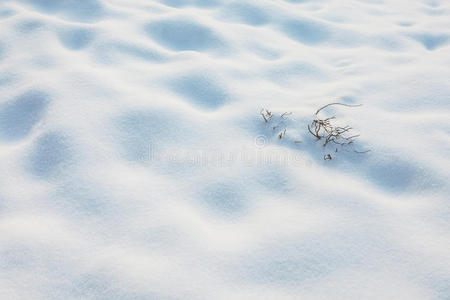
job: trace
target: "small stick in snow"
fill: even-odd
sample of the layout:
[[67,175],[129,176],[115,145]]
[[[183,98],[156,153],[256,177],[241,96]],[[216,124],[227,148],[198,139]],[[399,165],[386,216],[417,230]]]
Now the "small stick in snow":
[[266,123],[272,118],[272,113],[266,109],[262,108],[264,109],[261,109],[260,113],[262,117]]
[[293,113],[291,112],[285,112],[279,116],[282,118],[284,118],[284,116],[290,115]]
[[355,153],[361,154],[370,152],[372,150],[368,149],[370,150],[360,151],[354,150]]

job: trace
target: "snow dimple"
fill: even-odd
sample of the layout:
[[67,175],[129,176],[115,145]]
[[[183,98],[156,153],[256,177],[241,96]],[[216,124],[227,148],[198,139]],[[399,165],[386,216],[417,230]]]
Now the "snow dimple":
[[282,22],[281,26],[282,30],[291,38],[299,42],[309,45],[315,45],[323,43],[330,39],[331,35],[331,31],[324,25],[318,22],[311,20],[297,20],[293,19]]
[[91,44],[95,37],[93,30],[84,28],[71,28],[60,31],[59,38],[62,44],[67,48],[71,50],[80,50],[85,48]]
[[431,189],[435,186],[442,184],[442,183],[433,172],[424,167],[417,166],[413,161],[399,158],[387,158],[370,162],[366,172],[367,178],[373,183],[387,192],[398,194],[403,194],[414,193]]
[[[300,245],[296,247],[287,247],[286,249],[276,248],[270,252],[253,258],[249,258],[247,262],[241,262],[247,267],[246,280],[271,285],[290,285],[301,284],[308,280],[312,280],[326,276],[337,269],[344,264],[343,257],[338,249],[333,249],[328,244],[317,245],[324,242],[317,239],[314,247],[322,246],[331,248],[325,249],[316,249],[306,245]],[[335,259],[337,255],[341,259]]]
[[231,97],[228,91],[211,76],[206,74],[194,73],[181,76],[168,81],[168,86],[172,91],[190,101],[193,105],[206,110],[213,110],[217,109],[231,101]]
[[282,191],[285,193],[287,193],[294,189],[295,183],[285,172],[282,168],[274,166],[275,167],[263,167],[257,168],[257,177],[256,182],[260,185],[262,189],[264,189],[275,192]]
[[208,185],[203,189],[201,193],[200,198],[202,202],[200,204],[209,210],[217,214],[227,217],[238,216],[244,214],[247,208],[248,203],[245,201],[248,201],[243,194],[243,188],[233,183],[224,183],[220,182],[218,183],[213,183]]
[[145,26],[145,30],[149,36],[162,45],[172,50],[179,51],[189,50],[198,51],[205,51],[220,48],[223,44],[223,42],[219,36],[211,29],[204,25],[188,19],[172,18],[174,19],[168,19],[151,22]]
[[49,97],[45,92],[38,90],[29,90],[29,91],[15,98],[11,101],[9,101],[0,106],[0,140],[12,141],[21,139],[27,136],[35,126],[44,116],[47,107],[49,103]]
[[408,163],[396,160],[390,162],[384,163],[379,163],[373,166],[368,170],[369,176],[373,182],[384,188],[388,190],[395,191],[403,191],[412,185],[416,176],[418,175],[418,170]]
[[128,63],[129,59],[138,60],[149,62],[160,63],[167,61],[167,57],[156,50],[145,45],[141,45],[137,43],[130,43],[118,41],[112,41],[110,42],[106,42],[100,43],[94,47],[94,55],[96,62],[108,65],[113,64]]
[[126,44],[117,44],[115,45],[114,46],[115,50],[122,55],[126,55],[130,57],[154,62],[163,62],[166,58],[161,54],[154,50],[147,47],[139,46],[140,45]]
[[193,6],[205,8],[215,7],[221,4],[222,0],[158,0],[162,3],[168,6],[179,8],[181,8],[187,6]]
[[57,208],[63,213],[67,214],[67,216],[73,215],[74,213],[80,216],[104,218],[104,219],[114,217],[115,207],[115,203],[102,188],[102,184],[98,182],[93,182],[89,180],[80,180],[77,177],[62,181],[62,183],[58,188],[55,198],[57,199],[57,203],[55,203],[55,208]]
[[87,22],[91,22],[99,20],[104,14],[104,9],[101,2],[98,0],[85,0],[81,1],[75,0],[20,0],[20,1],[30,5],[43,13],[60,15],[66,18],[74,21]]
[[8,18],[16,14],[16,12],[12,9],[0,9],[0,18]]
[[41,21],[31,19],[33,20],[24,20],[18,23],[17,22],[16,28],[19,34],[20,33],[28,34],[30,33],[34,33],[43,28],[45,24]]
[[44,134],[38,138],[34,144],[28,159],[28,169],[31,174],[42,179],[48,179],[58,175],[65,169],[72,160],[72,150],[67,137],[59,132],[50,132]]
[[264,10],[252,4],[241,1],[234,1],[222,9],[221,14],[225,19],[228,19],[242,23],[255,26],[261,26],[270,23],[270,14],[265,12]]
[[424,47],[428,50],[432,51],[450,44],[450,36],[445,34],[423,33],[425,34],[413,34],[412,37],[419,42],[423,44]]

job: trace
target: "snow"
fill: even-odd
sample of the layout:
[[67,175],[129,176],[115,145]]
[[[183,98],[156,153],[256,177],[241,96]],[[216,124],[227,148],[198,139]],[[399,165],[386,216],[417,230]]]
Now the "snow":
[[[443,0],[248,0],[236,1],[214,0],[0,0],[0,299],[448,299],[450,295],[450,155],[450,2]],[[324,146],[307,131],[317,109],[333,101],[362,107],[329,106],[320,116],[336,116],[336,123],[353,127],[354,134],[361,134],[351,146]],[[274,116],[266,123],[259,112],[265,107]],[[372,151],[361,154],[352,151]]]

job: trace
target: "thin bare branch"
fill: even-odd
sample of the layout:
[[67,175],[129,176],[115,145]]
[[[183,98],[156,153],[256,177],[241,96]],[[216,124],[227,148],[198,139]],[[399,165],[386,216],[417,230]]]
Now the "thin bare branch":
[[348,104],[340,103],[334,102],[336,103],[331,103],[324,106],[320,108],[316,111],[315,115],[319,115],[317,114],[323,109],[329,106],[336,105],[341,105],[349,107],[355,107],[362,106],[362,104],[354,104],[356,105]]
[[361,154],[370,152],[372,150],[368,149],[370,150],[360,151],[354,150],[355,153]]
[[285,112],[279,116],[282,118],[283,118],[288,115],[291,115],[293,113],[291,112]]

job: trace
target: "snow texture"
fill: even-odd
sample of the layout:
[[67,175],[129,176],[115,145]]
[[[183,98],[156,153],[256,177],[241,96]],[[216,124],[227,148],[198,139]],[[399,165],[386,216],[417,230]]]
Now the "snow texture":
[[[0,0],[0,300],[109,299],[450,299],[450,1],[441,0]],[[351,147],[325,147],[306,131],[316,109],[330,102],[363,105],[358,107],[332,106],[320,113],[352,126],[359,137]],[[267,124],[259,114],[264,107],[275,115]],[[330,153],[333,160],[323,160]]]

